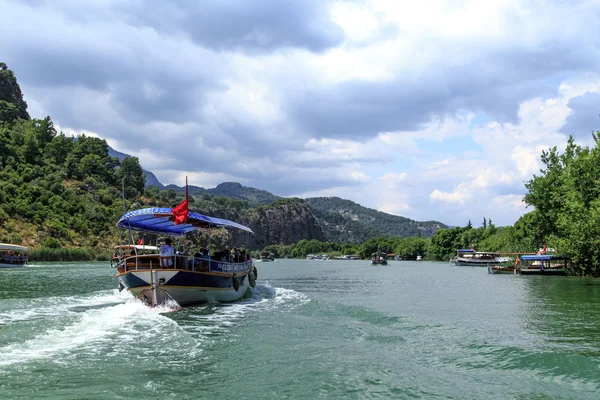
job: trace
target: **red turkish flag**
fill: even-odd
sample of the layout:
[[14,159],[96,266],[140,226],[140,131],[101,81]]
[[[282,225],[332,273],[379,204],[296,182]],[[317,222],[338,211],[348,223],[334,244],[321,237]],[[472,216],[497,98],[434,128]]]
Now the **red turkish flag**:
[[179,205],[172,209],[172,213],[175,218],[174,224],[177,225],[183,223],[187,220],[189,214],[188,201],[188,191],[187,176],[186,178],[186,193],[185,200],[180,203]]

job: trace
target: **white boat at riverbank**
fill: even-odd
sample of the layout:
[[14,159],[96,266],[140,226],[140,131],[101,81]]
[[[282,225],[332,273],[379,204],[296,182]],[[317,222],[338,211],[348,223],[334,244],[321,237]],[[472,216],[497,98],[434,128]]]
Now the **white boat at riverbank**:
[[18,268],[23,267],[27,264],[28,260],[28,247],[12,244],[0,243],[0,268]]
[[451,259],[451,262],[456,266],[472,266],[487,267],[491,265],[500,265],[504,263],[508,260],[506,257],[501,257],[500,254],[493,252],[486,252],[476,251],[473,249],[458,249],[456,256]]
[[570,261],[568,257],[559,255],[539,254],[534,255],[524,255],[520,257],[521,265],[519,272],[522,275],[566,275],[569,261]]

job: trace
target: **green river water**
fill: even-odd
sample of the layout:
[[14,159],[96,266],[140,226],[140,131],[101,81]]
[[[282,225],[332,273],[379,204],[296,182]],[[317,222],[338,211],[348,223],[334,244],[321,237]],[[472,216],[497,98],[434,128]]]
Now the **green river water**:
[[491,275],[482,267],[453,267],[446,263],[392,261],[386,266],[372,267],[368,261],[330,261],[278,260],[273,263],[257,263],[260,278],[252,298],[231,304],[211,304],[170,312],[148,309],[125,292],[118,293],[113,269],[106,263],[52,263],[33,265],[26,268],[0,270],[0,399],[305,399],[324,398],[347,399],[600,399],[600,280],[582,278]]

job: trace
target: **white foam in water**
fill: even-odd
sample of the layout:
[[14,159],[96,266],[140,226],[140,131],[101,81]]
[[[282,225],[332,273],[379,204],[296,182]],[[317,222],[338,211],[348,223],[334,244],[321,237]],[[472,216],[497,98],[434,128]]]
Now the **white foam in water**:
[[[0,324],[28,320],[42,319],[60,321],[57,316],[70,316],[70,322],[74,316],[77,320],[59,328],[50,328],[23,342],[12,343],[0,348],[0,367],[29,362],[41,359],[50,359],[54,362],[60,362],[66,357],[75,356],[82,351],[92,353],[102,346],[129,345],[138,346],[142,343],[165,339],[171,341],[175,331],[185,332],[175,321],[160,314],[178,309],[178,304],[168,304],[154,308],[149,308],[139,300],[134,298],[126,291],[119,293],[116,289],[83,296],[57,297],[27,301],[27,304],[18,304],[16,309],[0,312]],[[189,315],[201,324],[185,327],[208,335],[231,331],[231,327],[250,313],[296,307],[307,303],[311,300],[304,294],[290,289],[274,288],[267,283],[257,286],[251,298],[230,304],[211,304],[204,307],[215,307],[214,312],[207,315]],[[103,306],[107,307],[89,309],[82,312],[79,308]],[[189,346],[186,351],[191,354],[197,350]]]
[[193,315],[190,317],[203,323],[197,326],[187,328],[207,334],[213,334],[230,331],[230,327],[235,325],[239,320],[247,316],[251,313],[265,311],[272,311],[278,309],[287,308],[291,309],[311,301],[305,294],[290,289],[280,288],[274,288],[268,282],[265,284],[257,285],[251,298],[234,303],[216,306],[213,305],[208,307],[215,307],[214,312],[206,315]]
[[[144,335],[152,335],[158,329],[178,327],[176,322],[159,314],[138,301],[129,301],[125,303],[99,309],[92,309],[81,313],[81,318],[76,322],[59,329],[50,329],[22,343],[16,343],[0,348],[0,366],[6,366],[21,363],[29,362],[33,360],[52,357],[54,361],[60,362],[60,355],[67,355],[76,350],[83,348],[92,350],[104,342],[120,341],[128,341],[128,336],[131,341],[145,340]],[[146,328],[140,329],[139,324],[144,324]]]
[[126,292],[120,292],[116,289],[111,290],[107,290],[81,296],[39,298],[31,300],[27,300],[16,304],[11,304],[10,310],[0,310],[0,325],[23,321],[34,320],[51,316],[55,316],[75,313],[73,309],[85,307],[94,307],[104,305],[121,303],[130,298],[130,294]]

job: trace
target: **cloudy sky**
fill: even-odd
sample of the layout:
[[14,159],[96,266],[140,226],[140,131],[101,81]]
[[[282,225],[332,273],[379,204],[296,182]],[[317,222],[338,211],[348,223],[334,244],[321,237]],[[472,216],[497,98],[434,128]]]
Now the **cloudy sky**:
[[540,170],[540,152],[553,146],[563,147],[570,134],[581,144],[591,145],[591,131],[600,129],[600,1],[439,0],[423,1],[379,0],[334,1],[318,0],[93,0],[0,0],[0,60],[15,72],[34,118],[49,115],[65,133],[86,133],[106,139],[114,149],[139,157],[142,167],[154,172],[162,183],[184,184],[186,174],[192,184],[209,188],[225,181],[235,181],[283,196],[339,196],[379,210],[418,220],[436,220],[452,225],[465,225],[470,218],[477,227],[486,216],[497,225],[513,224],[527,210],[523,205],[524,183]]

